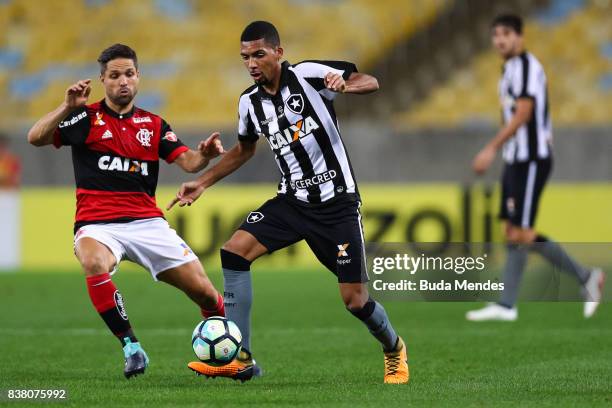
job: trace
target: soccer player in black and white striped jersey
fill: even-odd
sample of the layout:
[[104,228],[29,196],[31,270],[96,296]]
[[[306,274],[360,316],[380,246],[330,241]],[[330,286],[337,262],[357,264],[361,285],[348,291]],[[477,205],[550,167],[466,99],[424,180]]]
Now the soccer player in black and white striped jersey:
[[524,48],[522,19],[514,15],[501,15],[494,19],[492,26],[492,42],[504,61],[502,76],[499,82],[499,95],[502,108],[503,126],[496,136],[478,153],[473,162],[474,171],[479,174],[484,173],[494,160],[498,149],[503,148],[502,154],[505,163],[502,178],[502,192],[500,218],[504,220],[504,234],[508,244],[508,253],[504,273],[504,290],[498,302],[467,313],[466,318],[473,321],[492,320],[514,321],[518,316],[516,304],[519,285],[529,250],[537,252],[558,268],[574,276],[582,286],[585,299],[584,315],[587,319],[593,315],[601,299],[604,275],[600,269],[587,269],[571,258],[559,244],[536,232],[534,226],[540,197],[552,168],[552,132],[547,89],[547,79],[541,63]]
[[244,380],[258,374],[259,369],[250,355],[250,311],[252,300],[250,265],[254,260],[263,255],[305,240],[321,263],[337,276],[341,295],[347,309],[367,326],[370,332],[382,345],[385,364],[384,383],[407,383],[409,378],[406,350],[403,340],[396,334],[382,305],[368,296],[363,232],[359,209],[361,204],[354,174],[344,145],[341,139],[333,102],[339,93],[362,94],[376,91],[379,87],[376,78],[358,72],[354,64],[340,61],[306,61],[293,65],[282,61],[283,51],[276,28],[268,22],[256,21],[247,26],[241,35],[241,57],[255,84],[244,91],[239,100],[238,144],[226,153],[221,161],[195,181],[183,184],[176,198],[169,204],[190,205],[209,187],[241,166],[253,156],[258,139],[264,138],[271,148],[281,174],[277,195],[252,212],[221,250],[227,317],[238,325],[243,335],[243,350],[235,361],[225,367],[212,367],[200,362],[191,362],[188,367],[199,373],[210,376],[222,376]]

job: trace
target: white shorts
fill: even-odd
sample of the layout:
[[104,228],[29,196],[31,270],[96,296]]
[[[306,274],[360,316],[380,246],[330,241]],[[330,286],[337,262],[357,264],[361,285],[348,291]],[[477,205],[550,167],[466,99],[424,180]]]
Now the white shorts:
[[121,260],[126,259],[136,263],[147,269],[157,282],[157,274],[164,271],[198,259],[190,248],[169,225],[164,218],[151,218],[123,223],[91,224],[83,226],[75,233],[74,245],[81,239],[86,237],[91,238],[107,246],[115,256],[117,264],[113,274]]

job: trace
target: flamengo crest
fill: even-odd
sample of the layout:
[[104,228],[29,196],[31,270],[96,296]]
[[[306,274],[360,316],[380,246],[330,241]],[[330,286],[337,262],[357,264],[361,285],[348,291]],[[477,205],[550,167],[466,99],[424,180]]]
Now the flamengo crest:
[[149,131],[149,130],[145,128],[141,128],[136,135],[137,140],[140,142],[143,147],[149,147],[151,146],[150,141],[153,136],[153,131]]

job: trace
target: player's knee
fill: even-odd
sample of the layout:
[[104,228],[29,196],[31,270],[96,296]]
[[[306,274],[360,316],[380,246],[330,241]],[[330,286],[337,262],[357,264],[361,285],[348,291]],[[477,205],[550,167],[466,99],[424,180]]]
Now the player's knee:
[[249,252],[249,247],[243,244],[240,240],[232,238],[225,243],[222,247],[222,251],[228,252],[229,253],[234,254],[243,258],[246,258]]
[[233,251],[229,250],[224,246],[220,251],[221,263],[223,268],[228,270],[237,271],[249,271],[250,269],[251,261],[240,255],[240,254]]
[[507,243],[512,244],[517,244],[519,243],[519,239],[518,235],[514,232],[510,230],[511,231],[506,231],[505,235],[505,239]]
[[376,305],[375,301],[368,297],[367,297],[363,303],[358,305],[356,304],[351,307],[347,305],[347,310],[356,317],[360,319],[360,320],[364,320],[371,316],[372,312],[373,312]]
[[343,293],[342,296],[343,301],[346,307],[349,311],[354,312],[361,310],[368,301],[368,296],[360,291],[352,291],[347,293]]
[[521,242],[521,233],[520,228],[510,225],[509,227],[505,229],[505,238],[507,242],[507,243],[514,244],[520,244]]
[[264,246],[251,234],[243,230],[237,230],[227,242],[223,245],[222,249],[226,251],[246,259],[250,262],[252,262],[262,255],[268,252],[268,249]]
[[99,275],[105,273],[110,272],[112,267],[104,256],[100,254],[94,254],[90,255],[83,256],[79,259],[85,274],[89,276],[94,275]]
[[508,243],[515,244],[528,244],[534,241],[536,234],[533,230],[529,229],[525,229],[516,227],[511,227],[506,230],[505,238]]
[[222,251],[236,256],[246,260],[250,263],[267,251],[259,245],[257,241],[253,241],[239,237],[234,236],[222,246]]

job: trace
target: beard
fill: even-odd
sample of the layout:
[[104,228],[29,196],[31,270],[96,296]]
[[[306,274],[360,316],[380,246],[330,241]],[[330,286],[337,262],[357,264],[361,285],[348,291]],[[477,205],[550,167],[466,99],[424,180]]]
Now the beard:
[[509,47],[505,48],[496,48],[496,50],[500,57],[504,59],[508,59],[511,55],[511,48]]
[[262,75],[258,80],[254,80],[254,83],[259,86],[263,86],[268,85],[271,83],[269,79]]
[[115,95],[109,95],[109,99],[116,105],[121,106],[125,106],[131,103],[134,98],[136,94],[136,92],[132,93],[131,92],[127,94],[123,94],[118,93]]

